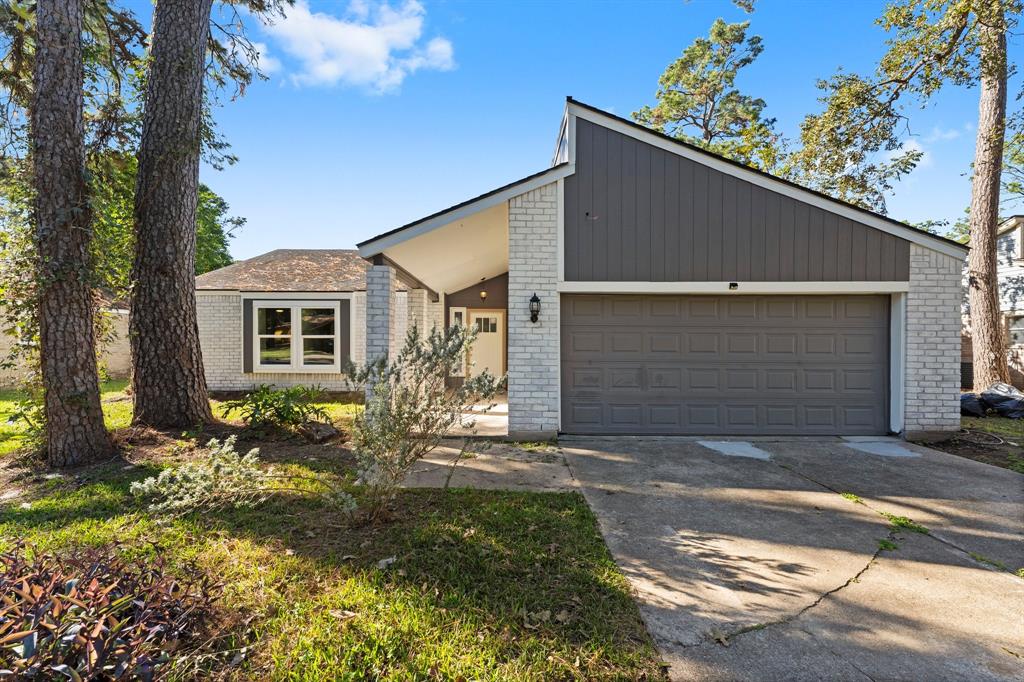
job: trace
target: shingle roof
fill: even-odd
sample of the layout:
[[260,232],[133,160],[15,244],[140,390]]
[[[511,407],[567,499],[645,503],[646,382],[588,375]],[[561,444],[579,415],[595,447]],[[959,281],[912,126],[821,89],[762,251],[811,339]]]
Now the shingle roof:
[[196,278],[196,287],[200,290],[222,290],[291,292],[308,291],[340,292],[365,290],[366,271],[370,265],[355,250],[333,249],[278,249],[201,275]]

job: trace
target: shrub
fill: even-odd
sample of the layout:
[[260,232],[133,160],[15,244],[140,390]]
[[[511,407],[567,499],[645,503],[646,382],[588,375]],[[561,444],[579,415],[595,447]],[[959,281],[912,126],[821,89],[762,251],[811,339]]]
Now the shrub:
[[312,421],[328,422],[329,418],[326,410],[315,402],[323,398],[323,392],[319,387],[295,386],[282,389],[276,389],[264,384],[258,386],[244,397],[224,403],[222,415],[226,417],[233,413],[238,412],[246,424],[255,428],[275,427],[280,428],[293,428]]
[[222,442],[213,438],[207,445],[208,453],[179,466],[164,470],[159,475],[131,485],[130,491],[134,496],[155,498],[149,506],[149,511],[177,514],[216,509],[232,506],[249,507],[258,505],[276,492],[296,492],[316,495],[326,502],[346,512],[353,511],[355,504],[350,495],[327,479],[280,472],[271,467],[263,468],[258,457],[258,449],[254,448],[243,456],[235,450],[235,435]]
[[196,645],[221,589],[190,565],[180,572],[184,577],[169,575],[159,553],[149,564],[127,562],[117,556],[116,546],[76,552],[64,557],[39,552],[29,559],[23,545],[18,545],[0,557],[0,676],[18,679],[121,680],[132,679],[153,680],[165,676],[174,658]]
[[354,419],[352,443],[358,462],[358,481],[366,487],[363,506],[369,520],[378,519],[415,462],[430,452],[456,427],[461,425],[468,406],[492,399],[503,384],[503,380],[485,372],[465,380],[459,388],[447,389],[446,382],[464,363],[475,337],[474,331],[461,326],[455,326],[444,332],[434,329],[427,337],[421,337],[416,326],[409,331],[403,348],[391,362],[382,359],[359,368],[349,367],[347,372],[355,383],[371,387],[364,411]]

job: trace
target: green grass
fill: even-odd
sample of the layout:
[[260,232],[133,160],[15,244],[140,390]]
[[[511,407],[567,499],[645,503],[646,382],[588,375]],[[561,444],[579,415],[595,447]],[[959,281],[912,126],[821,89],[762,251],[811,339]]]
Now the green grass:
[[843,492],[839,494],[844,498],[856,504],[864,504],[862,499],[854,493],[850,492]]
[[968,417],[961,417],[961,428],[989,433],[1024,445],[1024,420],[1016,420],[1003,417],[991,416],[986,418]]
[[[167,438],[162,444],[133,446],[131,467],[120,461],[75,470],[74,475],[18,482],[23,495],[0,507],[0,550],[21,539],[40,551],[73,552],[77,547],[119,543],[121,552],[142,557],[159,552],[177,566],[192,561],[225,587],[218,620],[227,625],[217,648],[235,650],[247,646],[245,660],[229,674],[244,679],[301,680],[340,679],[460,679],[487,680],[593,679],[664,679],[660,659],[641,621],[627,582],[612,561],[584,499],[578,494],[453,490],[408,490],[400,492],[393,521],[381,526],[352,528],[340,514],[313,498],[282,494],[254,509],[210,512],[172,519],[153,514],[127,492],[131,482],[156,474],[171,461],[204,453],[191,451],[187,443]],[[261,457],[297,474],[324,475],[352,481],[351,458],[339,447],[246,441],[238,449],[261,446]],[[115,429],[131,423],[131,400],[124,400],[125,381],[104,384],[104,411],[108,426]],[[324,404],[333,420],[344,429],[363,406],[332,401]],[[18,448],[21,430],[6,424],[10,437],[2,441],[8,452]],[[11,411],[18,395],[0,393],[0,410]],[[377,568],[379,560],[396,557],[386,571]]]
[[[9,421],[24,393],[17,389],[0,390],[0,457],[18,451],[27,445],[25,422]],[[127,384],[127,380],[112,380],[101,383],[101,398],[104,402],[102,407],[108,428],[115,429],[128,426],[131,420],[131,400],[117,400],[123,397]]]
[[877,541],[880,550],[885,551],[896,551],[899,547],[897,543],[887,538],[881,538]]
[[[154,517],[127,493],[130,482],[155,473],[159,467],[145,464],[127,469],[121,462],[81,470],[77,485],[57,480],[35,490],[32,504],[0,507],[0,546],[19,538],[42,550],[73,551],[73,547],[119,541],[126,553],[144,555],[157,550],[174,562],[194,560],[226,586],[221,606],[226,620],[237,624],[223,648],[249,646],[251,652],[239,673],[246,679],[316,680],[323,679],[662,679],[659,657],[643,627],[626,581],[609,557],[589,508],[579,494],[409,490],[401,492],[396,520],[381,527],[349,528],[334,511],[312,499],[280,496],[255,509],[209,513],[171,520]],[[320,456],[314,464],[298,458],[285,464],[296,469],[325,466]],[[386,570],[377,569],[377,561],[394,556],[396,561]]]

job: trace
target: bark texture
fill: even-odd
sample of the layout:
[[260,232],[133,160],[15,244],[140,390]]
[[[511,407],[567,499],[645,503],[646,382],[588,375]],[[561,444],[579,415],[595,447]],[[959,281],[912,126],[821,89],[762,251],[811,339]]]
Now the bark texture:
[[1000,310],[997,270],[997,237],[1000,181],[1004,143],[1007,94],[1007,75],[1005,22],[1000,2],[992,2],[992,16],[983,17],[984,23],[979,26],[981,45],[981,75],[978,125],[970,211],[970,251],[968,265],[970,319],[973,348],[974,390],[980,391],[997,382],[1009,382],[1005,329]]
[[146,93],[135,204],[136,239],[130,326],[133,366],[134,423],[162,427],[188,427],[212,420],[198,335],[195,286],[196,219],[202,119],[204,67],[212,0],[161,0],[156,4],[151,61]]
[[83,8],[81,0],[39,0],[36,6],[37,40],[34,67],[34,91],[31,106],[31,153],[34,177],[35,244],[37,253],[38,306],[42,379],[44,388],[45,444],[48,462],[54,466],[78,465],[111,453],[115,449],[103,423],[98,382],[89,253],[92,230],[85,171],[83,104],[83,65],[82,36]]

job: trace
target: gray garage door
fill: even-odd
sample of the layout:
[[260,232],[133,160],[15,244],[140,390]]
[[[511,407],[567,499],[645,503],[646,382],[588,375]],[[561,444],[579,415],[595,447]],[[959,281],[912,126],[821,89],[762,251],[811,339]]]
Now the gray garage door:
[[672,296],[564,295],[562,301],[562,431],[572,434],[882,434],[888,431],[889,296]]

